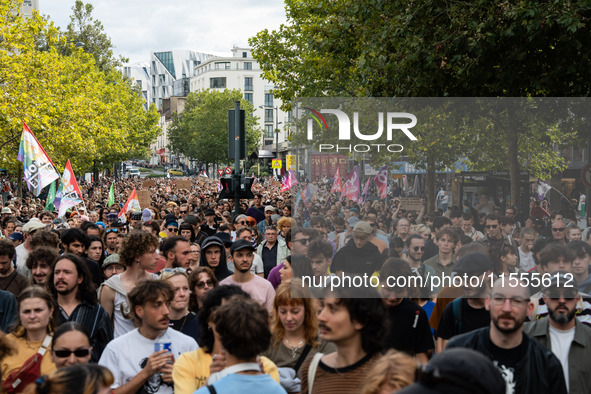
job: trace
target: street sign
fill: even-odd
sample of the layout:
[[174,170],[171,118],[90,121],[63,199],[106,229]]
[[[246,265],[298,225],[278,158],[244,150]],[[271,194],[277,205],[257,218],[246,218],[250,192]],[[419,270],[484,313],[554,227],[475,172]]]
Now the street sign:
[[581,174],[581,178],[583,183],[587,188],[591,188],[591,164],[588,164],[582,169]]
[[272,162],[272,168],[275,169],[281,169],[282,167],[282,160],[278,159],[273,159]]
[[225,174],[230,175],[232,172],[232,168],[230,167],[226,167],[224,170]]
[[218,175],[221,176],[223,175],[224,171],[224,169],[217,169]]

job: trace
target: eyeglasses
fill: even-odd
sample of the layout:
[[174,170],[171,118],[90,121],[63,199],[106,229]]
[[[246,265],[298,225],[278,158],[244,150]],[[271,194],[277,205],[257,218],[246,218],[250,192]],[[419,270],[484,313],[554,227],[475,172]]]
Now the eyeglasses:
[[303,245],[307,245],[310,240],[309,238],[301,238],[303,239],[293,240],[293,242],[299,242]]
[[497,225],[486,225],[484,226],[488,229],[492,228],[495,229],[499,226]]
[[198,282],[196,283],[196,287],[199,289],[203,289],[205,286],[206,284],[208,287],[212,287],[213,286],[213,282],[212,280],[208,280],[203,282]]
[[506,297],[499,295],[493,295],[491,299],[492,303],[497,306],[499,306],[504,305],[506,300],[509,300],[512,307],[520,307],[524,305],[526,303],[530,301],[530,299],[528,298],[512,297]]
[[567,302],[572,301],[576,298],[576,293],[572,292],[561,293],[556,291],[551,291],[551,292],[547,294],[549,299],[553,301],[558,301],[562,298],[563,299]]
[[59,358],[65,358],[69,357],[72,353],[77,357],[87,357],[90,353],[91,349],[89,348],[82,348],[84,349],[68,350],[70,349],[57,350],[53,350],[54,355]]
[[118,229],[114,228],[110,229],[108,229],[106,230],[106,234],[112,233],[110,232],[118,233]]
[[416,252],[420,250],[423,251],[426,249],[423,245],[423,247],[415,246],[417,247],[413,247],[413,250]]
[[552,231],[557,232],[561,232],[565,230],[567,228],[563,227],[565,228],[552,228]]

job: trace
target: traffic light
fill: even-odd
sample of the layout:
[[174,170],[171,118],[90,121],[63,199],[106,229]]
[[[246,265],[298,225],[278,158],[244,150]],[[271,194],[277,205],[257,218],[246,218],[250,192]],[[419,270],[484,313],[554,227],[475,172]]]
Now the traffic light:
[[[227,199],[239,197],[237,198],[241,199],[255,199],[251,189],[254,178],[248,177],[243,176],[245,175],[233,175],[220,178],[222,189],[218,197],[218,201],[222,199]],[[238,190],[238,197],[236,194]]]

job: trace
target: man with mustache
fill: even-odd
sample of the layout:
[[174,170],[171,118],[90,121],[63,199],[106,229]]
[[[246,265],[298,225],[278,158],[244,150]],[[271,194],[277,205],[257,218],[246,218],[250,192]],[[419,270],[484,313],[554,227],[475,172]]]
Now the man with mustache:
[[91,275],[83,258],[73,254],[68,253],[58,257],[48,278],[47,283],[48,290],[52,294],[58,305],[57,320],[58,325],[70,321],[77,322],[84,326],[89,334],[92,349],[91,361],[98,361],[107,343],[113,339],[113,330],[110,317],[104,308],[98,303],[95,288],[92,282]]
[[174,361],[183,353],[195,350],[199,347],[194,339],[169,327],[170,302],[174,297],[174,291],[172,286],[167,280],[142,280],[137,285],[128,295],[131,313],[134,319],[137,328],[115,339],[108,344],[99,361],[99,365],[106,367],[114,374],[114,382],[111,386],[111,392],[116,394],[131,393],[147,393],[172,394],[174,390],[172,375]]
[[251,242],[244,239],[239,239],[231,245],[230,252],[234,266],[234,274],[221,281],[219,285],[235,285],[240,287],[254,299],[269,311],[273,308],[273,302],[275,295],[275,291],[271,283],[259,276],[252,273],[250,270],[254,260],[254,253],[255,249]]
[[591,391],[591,374],[587,373],[591,370],[591,359],[588,355],[591,349],[591,328],[580,322],[575,316],[577,305],[581,298],[578,292],[578,286],[566,271],[558,271],[552,279],[548,286],[543,290],[543,298],[549,313],[549,318],[540,319],[524,325],[524,332],[534,340],[550,349],[561,362],[567,386],[570,393],[585,393]]
[[490,311],[491,323],[489,327],[482,328],[453,338],[447,343],[447,348],[462,347],[471,348],[482,353],[490,358],[502,374],[507,383],[507,393],[567,393],[564,375],[560,362],[552,352],[523,333],[523,324],[526,318],[532,311],[534,306],[530,299],[529,289],[525,283],[508,283],[506,279],[500,278],[494,284],[492,290],[485,303],[485,307]]

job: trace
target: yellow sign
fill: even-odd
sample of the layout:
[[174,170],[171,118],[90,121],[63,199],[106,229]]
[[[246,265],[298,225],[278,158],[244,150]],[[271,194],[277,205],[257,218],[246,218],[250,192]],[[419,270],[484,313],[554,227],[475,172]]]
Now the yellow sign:
[[295,155],[287,155],[286,158],[286,169],[289,170],[296,171],[297,169],[297,156]]
[[278,159],[273,159],[272,162],[272,168],[275,169],[281,169],[282,167],[282,160]]

